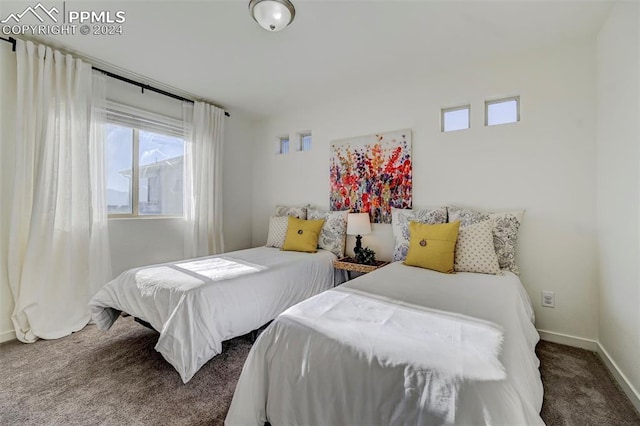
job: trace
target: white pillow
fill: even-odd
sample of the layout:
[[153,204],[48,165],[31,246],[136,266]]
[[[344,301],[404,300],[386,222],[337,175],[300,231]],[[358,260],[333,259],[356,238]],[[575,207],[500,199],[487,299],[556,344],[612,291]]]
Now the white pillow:
[[339,258],[344,257],[346,235],[347,219],[349,211],[328,211],[309,207],[307,213],[307,218],[312,220],[325,219],[318,241],[318,246],[323,249],[333,252]]
[[392,208],[392,229],[394,237],[394,251],[393,260],[398,261],[405,260],[408,251],[409,243],[409,221],[415,221],[420,223],[433,224],[442,224],[447,222],[447,211],[446,207],[417,210],[407,209],[400,209]]
[[268,236],[266,246],[271,247],[281,248],[284,244],[288,227],[288,216],[270,216]]
[[494,246],[493,235],[493,220],[487,220],[478,223],[460,227],[456,244],[455,251],[454,270],[458,272],[472,272],[498,275],[502,275],[500,267]]

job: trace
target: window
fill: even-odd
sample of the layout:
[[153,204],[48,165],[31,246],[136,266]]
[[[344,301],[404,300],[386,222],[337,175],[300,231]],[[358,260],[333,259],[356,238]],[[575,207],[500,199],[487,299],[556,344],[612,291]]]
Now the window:
[[164,120],[155,115],[151,121],[148,115],[144,118],[109,109],[106,140],[107,160],[107,194],[108,212],[111,217],[150,216],[182,216],[183,209],[184,141],[176,122],[153,120]]
[[289,136],[284,136],[280,137],[280,146],[279,153],[282,154],[287,154],[289,151]]
[[300,150],[303,151],[310,151],[312,146],[312,137],[311,132],[305,132],[300,134]]
[[456,107],[443,109],[441,111],[441,131],[446,132],[466,129],[470,129],[470,105]]
[[107,201],[109,214],[133,214],[133,182],[131,178],[133,167],[133,129],[112,124],[107,124],[107,131],[106,145],[107,157]]
[[485,125],[488,126],[512,123],[520,121],[519,101],[519,97],[513,97],[490,101],[485,101]]

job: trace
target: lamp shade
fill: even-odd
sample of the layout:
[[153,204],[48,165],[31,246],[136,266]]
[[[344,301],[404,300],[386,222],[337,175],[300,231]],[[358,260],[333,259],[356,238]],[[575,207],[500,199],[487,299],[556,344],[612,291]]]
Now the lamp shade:
[[288,0],[251,0],[249,4],[249,9],[252,16],[260,26],[269,31],[279,31],[283,29],[293,21],[295,14],[295,10],[293,4]]
[[369,215],[368,213],[348,213],[347,228],[347,235],[365,235],[371,233],[371,227]]

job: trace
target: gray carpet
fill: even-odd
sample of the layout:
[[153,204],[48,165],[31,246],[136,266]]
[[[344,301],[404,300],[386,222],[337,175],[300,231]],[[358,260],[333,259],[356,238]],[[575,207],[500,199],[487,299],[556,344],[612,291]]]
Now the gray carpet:
[[237,338],[223,345],[223,353],[206,364],[187,385],[183,384],[178,374],[154,348],[159,334],[134,322],[132,317],[118,319],[109,332],[101,332],[94,326],[88,326],[82,331],[55,341],[39,341],[31,345],[10,342],[0,345],[0,360],[3,368],[0,377],[0,425],[191,425],[222,424],[235,389],[235,385],[251,345],[249,338]]
[[547,425],[613,425],[617,426],[640,425],[640,416],[623,392],[596,353],[582,349],[541,341],[535,350],[541,362],[541,371],[545,394],[541,415]]
[[[0,361],[2,368],[0,379],[0,425],[86,425],[93,424],[116,425],[177,425],[222,424],[232,397],[236,382],[252,342],[245,336],[225,343],[223,353],[206,364],[187,385],[183,385],[177,373],[153,348],[158,334],[141,326],[128,317],[119,319],[109,332],[104,333],[91,326],[66,338],[53,341],[39,341],[32,345],[11,342],[0,344]],[[545,393],[542,417],[548,425],[640,425],[640,418],[594,353],[541,341],[538,348]]]

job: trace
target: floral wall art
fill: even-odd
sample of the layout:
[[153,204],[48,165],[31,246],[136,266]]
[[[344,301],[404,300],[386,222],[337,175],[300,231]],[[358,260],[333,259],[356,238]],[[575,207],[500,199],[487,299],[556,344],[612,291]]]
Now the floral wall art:
[[330,172],[330,202],[331,210],[345,210],[350,209],[355,212],[369,212],[373,223],[391,223],[391,208],[408,209],[412,207],[412,171],[411,148],[411,129],[401,130],[334,141],[331,145]]

